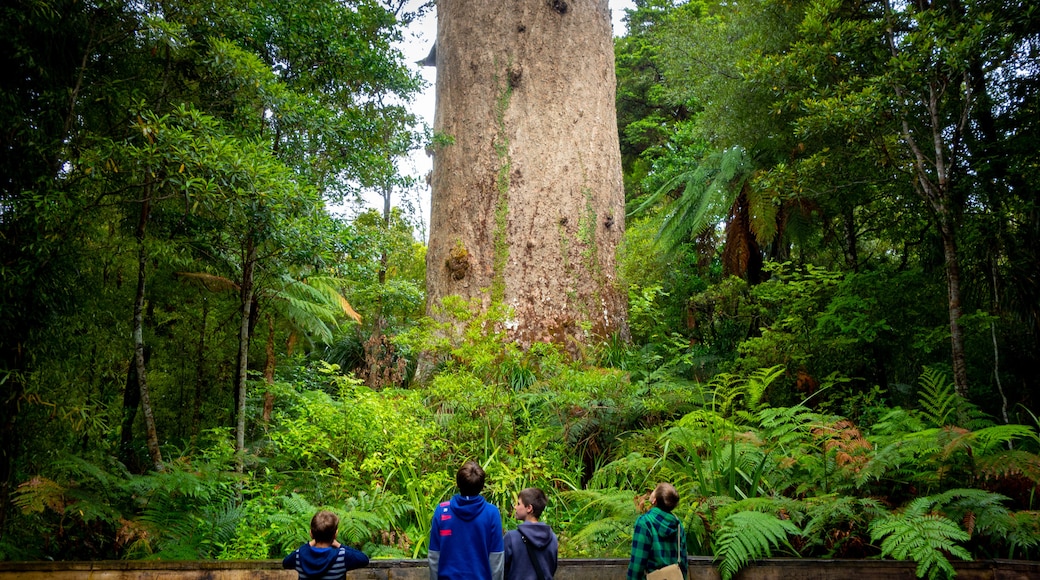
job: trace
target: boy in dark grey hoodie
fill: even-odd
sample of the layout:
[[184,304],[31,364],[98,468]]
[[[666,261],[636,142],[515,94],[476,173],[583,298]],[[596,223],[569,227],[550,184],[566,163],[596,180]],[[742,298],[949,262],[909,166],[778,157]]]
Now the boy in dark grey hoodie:
[[526,488],[519,493],[514,509],[514,517],[522,521],[516,530],[509,531],[504,537],[505,561],[505,580],[551,580],[556,572],[558,561],[558,541],[550,526],[538,521],[547,503],[546,495],[539,488]]
[[335,539],[338,529],[339,517],[331,511],[320,511],[312,518],[310,532],[312,539],[309,543],[302,545],[282,560],[283,569],[296,569],[301,580],[344,580],[347,571],[367,566],[369,562],[368,556],[358,550],[342,545]]

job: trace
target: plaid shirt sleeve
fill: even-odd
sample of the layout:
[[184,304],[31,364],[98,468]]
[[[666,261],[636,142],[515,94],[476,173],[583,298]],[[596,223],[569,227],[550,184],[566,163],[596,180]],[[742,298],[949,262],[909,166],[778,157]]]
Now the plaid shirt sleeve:
[[647,572],[647,566],[651,557],[653,549],[653,538],[645,517],[639,517],[636,522],[633,533],[633,537],[631,553],[629,565],[627,573],[627,580],[643,580]]

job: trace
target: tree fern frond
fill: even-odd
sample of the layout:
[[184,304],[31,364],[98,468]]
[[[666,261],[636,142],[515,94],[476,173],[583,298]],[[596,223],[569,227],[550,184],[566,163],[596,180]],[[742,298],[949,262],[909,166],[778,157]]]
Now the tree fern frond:
[[749,206],[749,214],[751,230],[760,244],[769,244],[776,235],[778,227],[777,222],[777,217],[780,207],[777,193],[774,189],[761,187],[759,180],[752,180],[744,187]]
[[801,531],[792,522],[780,519],[770,513],[754,511],[741,511],[726,517],[721,523],[715,544],[715,557],[719,564],[719,572],[723,580],[729,580],[735,576],[739,570],[752,560],[772,556],[772,550],[782,544],[790,546],[787,537],[791,535],[800,535]]

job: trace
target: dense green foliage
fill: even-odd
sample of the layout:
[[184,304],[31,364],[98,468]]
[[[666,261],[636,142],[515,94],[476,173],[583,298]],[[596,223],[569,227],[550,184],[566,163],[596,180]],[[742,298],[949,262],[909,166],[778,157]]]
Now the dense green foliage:
[[[0,8],[0,53],[8,74],[0,79],[0,431],[0,559],[278,558],[306,538],[310,514],[324,506],[341,514],[341,538],[377,557],[422,557],[433,504],[453,492],[453,472],[464,459],[477,458],[489,472],[486,496],[508,514],[517,490],[535,484],[551,496],[545,519],[559,532],[564,557],[627,556],[633,523],[655,481],[676,484],[691,553],[714,556],[723,579],[765,556],[908,558],[917,562],[919,576],[946,577],[955,558],[1037,558],[1040,539],[1040,426],[1035,399],[1040,333],[1036,151],[1040,9],[1010,0],[914,3],[755,0],[747,4],[637,0],[627,36],[617,39],[618,112],[630,212],[619,272],[628,290],[631,339],[521,349],[504,338],[510,312],[446,299],[442,326],[422,316],[425,257],[405,203],[388,203],[414,186],[394,165],[422,136],[401,103],[419,87],[393,47],[410,15],[392,2],[54,2],[11,2]],[[366,190],[384,197],[385,207],[343,221],[329,211]]]

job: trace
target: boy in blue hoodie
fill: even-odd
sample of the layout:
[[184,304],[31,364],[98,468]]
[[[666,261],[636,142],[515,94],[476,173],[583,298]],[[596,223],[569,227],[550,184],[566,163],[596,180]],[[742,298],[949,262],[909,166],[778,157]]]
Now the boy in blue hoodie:
[[558,561],[558,540],[550,527],[539,520],[548,500],[543,491],[537,488],[525,488],[518,495],[514,510],[514,517],[522,522],[516,530],[509,531],[504,538],[505,556],[505,580],[551,580],[556,572]]
[[319,511],[311,520],[310,533],[312,540],[308,543],[301,546],[283,559],[282,566],[286,569],[294,569],[298,572],[300,580],[344,580],[347,571],[367,566],[369,562],[367,555],[355,549],[342,545],[335,539],[338,531],[339,517],[330,511]]
[[431,580],[503,580],[503,538],[501,516],[497,507],[486,502],[481,495],[485,480],[485,472],[475,461],[467,461],[457,472],[456,481],[459,492],[448,501],[440,503],[434,510],[429,539],[428,560]]
[[648,573],[672,564],[678,564],[685,579],[688,574],[688,566],[685,534],[680,519],[671,513],[679,501],[679,495],[674,486],[669,483],[659,483],[651,494],[649,500],[652,507],[648,512],[640,516],[635,523],[630,561],[627,574],[627,580],[643,580]]

